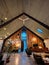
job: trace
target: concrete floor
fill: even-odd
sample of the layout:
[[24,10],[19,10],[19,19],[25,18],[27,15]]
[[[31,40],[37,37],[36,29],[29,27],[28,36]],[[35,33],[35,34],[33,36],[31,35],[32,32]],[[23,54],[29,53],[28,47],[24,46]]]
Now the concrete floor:
[[32,55],[29,57],[26,56],[28,55],[24,52],[19,53],[11,54],[10,61],[10,62],[5,65],[37,65]]

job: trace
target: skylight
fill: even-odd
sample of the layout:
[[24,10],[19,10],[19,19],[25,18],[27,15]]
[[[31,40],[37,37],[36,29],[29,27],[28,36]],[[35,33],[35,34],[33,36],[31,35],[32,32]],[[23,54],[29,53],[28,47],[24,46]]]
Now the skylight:
[[39,29],[37,29],[38,34],[39,33],[43,33],[43,30]]

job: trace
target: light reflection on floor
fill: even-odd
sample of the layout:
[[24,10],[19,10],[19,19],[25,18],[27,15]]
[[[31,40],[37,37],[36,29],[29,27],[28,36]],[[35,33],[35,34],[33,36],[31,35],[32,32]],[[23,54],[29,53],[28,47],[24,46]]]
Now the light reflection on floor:
[[20,57],[19,53],[16,58],[16,54],[15,57],[15,65],[19,65]]
[[10,58],[10,62],[5,65],[36,65],[36,63],[32,62],[34,60],[28,57],[27,56],[25,52],[21,52],[23,53],[18,53],[12,54]]

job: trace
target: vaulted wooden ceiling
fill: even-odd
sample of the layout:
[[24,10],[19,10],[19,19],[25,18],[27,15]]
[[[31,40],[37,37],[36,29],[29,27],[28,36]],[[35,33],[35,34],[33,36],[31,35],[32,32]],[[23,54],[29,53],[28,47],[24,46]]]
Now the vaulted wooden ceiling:
[[[42,23],[46,25],[49,26],[49,0],[0,0],[0,20],[3,20],[3,24],[10,21],[13,21],[12,22],[6,25],[7,25],[2,27],[2,28],[0,28],[0,38],[4,38],[4,39],[13,33],[17,30],[22,27],[25,26],[38,35],[38,36],[42,37],[44,40],[45,38],[49,38],[49,29],[47,29],[43,26],[42,25],[36,22],[36,20],[34,20],[29,17],[27,15],[25,15],[26,14],[20,15],[21,13],[27,13],[29,16],[33,17]],[[39,33],[37,31],[38,28],[41,29],[43,31],[43,33]],[[18,16],[19,14],[20,16]],[[5,18],[7,18],[6,20]],[[18,16],[18,17],[17,17]],[[16,17],[16,18],[15,18]]]

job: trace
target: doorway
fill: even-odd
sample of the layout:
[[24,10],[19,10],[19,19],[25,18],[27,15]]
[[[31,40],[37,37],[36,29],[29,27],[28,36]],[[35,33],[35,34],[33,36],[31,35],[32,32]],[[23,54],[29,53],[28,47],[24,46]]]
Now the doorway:
[[21,48],[23,49],[21,50],[25,52],[27,48],[27,33],[25,28],[23,28],[21,34],[21,38],[22,44],[21,42],[22,46]]

